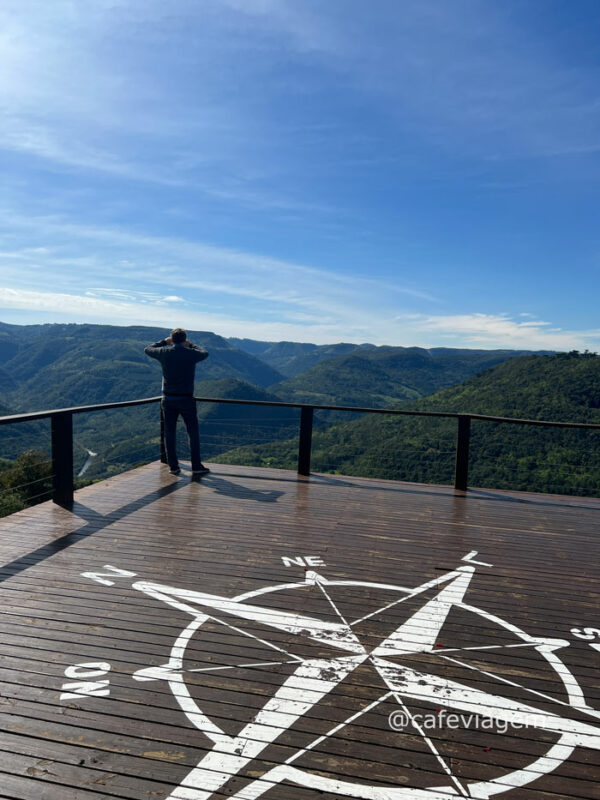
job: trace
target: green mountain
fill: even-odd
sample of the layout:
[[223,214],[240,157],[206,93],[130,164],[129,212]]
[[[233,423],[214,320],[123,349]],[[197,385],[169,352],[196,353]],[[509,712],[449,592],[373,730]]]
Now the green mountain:
[[[41,451],[50,452],[50,424],[45,420],[39,421],[7,424],[0,426],[0,464],[4,464],[5,468],[11,461],[27,451]],[[0,416],[8,416],[18,413],[12,408],[0,401]]]
[[259,356],[275,343],[269,341],[253,340],[254,339],[231,337],[227,337],[227,341],[235,347],[248,353]]
[[247,339],[239,339],[229,338],[230,342],[241,349],[256,356],[286,377],[292,377],[326,360],[339,357],[361,349],[371,349],[375,345],[365,344],[359,345],[348,343],[342,343],[327,345],[317,345],[310,343],[301,343],[284,341],[278,342],[263,342]]
[[272,386],[270,390],[286,401],[325,405],[346,405],[382,408],[428,395],[444,387],[459,383],[474,374],[504,361],[525,355],[527,351],[498,350],[494,351],[466,350],[437,348],[432,350],[384,346],[356,349],[351,353],[326,360],[300,374]]
[[[443,411],[559,421],[600,423],[600,358],[592,354],[571,353],[551,356],[527,356],[506,361],[464,382],[402,407],[410,410]],[[580,430],[571,431],[473,420],[472,429],[469,485],[473,486],[596,496],[600,496],[600,432]],[[363,415],[355,421],[334,426],[313,435],[313,471],[422,482],[451,484],[453,480],[456,434],[456,420],[378,415]],[[242,448],[219,455],[219,462],[270,466],[295,469],[297,442],[290,440],[252,448]]]
[[[119,401],[160,394],[161,380],[160,364],[145,355],[142,348],[166,335],[164,329],[135,326],[125,327],[102,325],[47,325],[17,326],[0,323],[0,392],[6,403],[16,410],[29,411],[49,408]],[[209,351],[209,358],[198,367],[197,376],[200,380],[230,378],[265,387],[281,379],[280,374],[260,360],[234,347],[226,339],[209,332],[189,331],[189,338]]]
[[[190,338],[208,349],[211,357],[198,366],[196,394],[205,396],[390,407],[397,402],[418,401],[421,396],[461,380],[486,367],[522,354],[517,351],[487,351],[382,347],[346,345],[319,346],[302,343],[270,343],[239,340],[246,348],[255,348],[258,356],[235,347],[231,342],[208,332],[190,332]],[[159,395],[161,378],[160,365],[143,354],[143,346],[164,336],[164,329],[94,325],[45,325],[17,326],[0,323],[0,397],[4,413],[102,403]],[[156,458],[159,451],[159,406],[155,405],[81,414],[74,417],[75,467],[84,480],[104,477]],[[241,446],[264,463],[296,464],[298,410],[207,403],[199,405],[204,458],[210,459]],[[354,422],[356,432],[346,441],[345,427],[339,424],[332,430],[314,435],[318,468],[381,474],[383,459],[370,453],[368,438],[361,441],[361,426],[384,425],[382,418]],[[414,480],[450,480],[454,432],[442,439],[446,450],[430,449],[438,458],[422,457],[419,437],[429,437],[429,429],[411,433],[416,443],[403,462],[408,470],[400,473],[396,453],[385,465],[387,477],[410,477],[417,461],[421,465],[413,476]],[[0,458],[6,468],[27,450],[50,453],[50,426],[48,421],[0,427]],[[261,360],[267,350],[287,369],[304,358],[322,360],[301,374],[282,381],[282,374]],[[492,413],[511,413],[497,387],[491,394],[497,407]],[[438,393],[430,399],[446,408],[459,395]],[[339,423],[339,417],[320,414],[316,427]],[[583,378],[570,377],[564,392],[582,384]],[[182,427],[180,451],[185,458],[187,441]],[[559,384],[556,379],[541,394],[550,396]],[[568,419],[567,412],[557,408],[557,418]],[[14,488],[13,479],[5,475],[7,484]],[[531,415],[545,412],[532,407]],[[23,465],[15,466],[17,478]]]

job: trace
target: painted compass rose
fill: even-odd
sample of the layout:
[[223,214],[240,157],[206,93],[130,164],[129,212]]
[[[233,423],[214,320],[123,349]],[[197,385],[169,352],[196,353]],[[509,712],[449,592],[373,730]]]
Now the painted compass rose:
[[[282,784],[291,786],[365,800],[447,800],[450,796],[483,799],[503,795],[509,800],[517,789],[558,768],[578,746],[600,750],[600,712],[588,706],[580,686],[557,652],[569,644],[568,640],[533,637],[511,623],[464,601],[475,570],[472,552],[456,569],[414,588],[355,580],[332,580],[308,570],[303,581],[268,586],[229,598],[145,581],[133,582],[133,588],[192,617],[175,642],[167,664],[137,670],[134,676],[137,681],[166,681],[186,718],[212,742],[212,747],[167,800],[206,800],[226,794],[236,800],[256,800]],[[424,787],[370,785],[366,782],[328,776],[300,765],[307,754],[384,703],[405,712],[430,759],[434,759],[439,777]],[[191,673],[209,672],[211,668],[189,669],[191,644],[207,625],[219,626],[271,649],[274,661],[246,662],[211,669],[275,669],[285,663],[288,674],[272,695],[236,735],[230,735],[201,709],[188,682]],[[505,726],[527,727],[543,734],[542,751],[531,762],[498,777],[475,781],[455,775],[451,761],[409,710],[416,703],[467,715]],[[245,773],[247,781],[251,764],[358,670],[371,668],[381,688],[379,695],[281,762],[232,792],[230,781]],[[496,651],[500,658],[508,648],[526,648],[542,662],[562,691],[551,695],[498,674],[478,661],[463,661],[468,652]],[[501,643],[484,640],[468,647],[451,647],[441,643],[449,615],[457,610],[468,615],[474,632],[499,631]],[[339,598],[367,593],[373,607],[374,598],[385,596],[385,603],[352,620]],[[396,621],[404,607],[410,609],[385,637],[362,636],[366,626],[394,612]],[[328,613],[310,617],[294,609],[306,607],[307,594],[317,595]],[[472,677],[457,681],[438,667],[461,668]],[[306,645],[316,647],[320,655],[306,658]]]

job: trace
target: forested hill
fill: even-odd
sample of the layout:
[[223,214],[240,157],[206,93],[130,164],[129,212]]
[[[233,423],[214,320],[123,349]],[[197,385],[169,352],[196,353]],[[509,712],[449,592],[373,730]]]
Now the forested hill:
[[[400,401],[417,402],[418,407],[481,411],[485,413],[539,416],[561,419],[581,418],[583,412],[595,413],[598,398],[593,392],[597,360],[591,357],[567,358],[521,357],[523,352],[407,348],[344,344],[321,346],[292,343],[239,342],[255,355],[210,332],[189,331],[190,338],[208,349],[211,357],[198,366],[196,388],[200,396],[224,396],[334,404],[391,406]],[[119,401],[160,394],[161,366],[143,354],[144,346],[165,336],[165,329],[135,326],[81,325],[43,325],[17,326],[0,323],[0,402],[12,412]],[[396,419],[388,432],[383,419],[359,419],[353,426],[322,430],[334,417],[319,415],[316,421],[323,432],[315,433],[316,468],[421,480],[450,481],[454,431],[433,442],[434,428],[420,428],[418,421],[396,435]],[[251,446],[250,458],[294,467],[297,442],[280,444],[297,432],[297,412],[231,406],[200,407],[206,458],[216,459],[218,454],[239,445]],[[83,414],[75,420],[75,446],[79,460],[87,458],[88,449],[98,454],[85,476],[101,477],[156,457],[158,445],[157,408],[146,407],[102,414]],[[5,427],[0,432],[0,457],[12,460],[29,448],[48,452],[48,426],[46,422]],[[282,381],[283,375],[261,359],[267,349],[289,370],[303,358],[323,359],[300,375]],[[458,382],[499,361],[505,362],[483,376],[423,399],[426,394]],[[398,456],[400,443],[406,452],[401,461]],[[268,443],[265,451],[259,448],[260,441]],[[393,454],[383,457],[382,447]]]
[[290,402],[378,407],[391,407],[400,402],[414,400],[448,386],[458,384],[474,374],[504,361],[525,355],[527,351],[497,350],[493,351],[479,350],[405,348],[401,347],[370,347],[355,350],[348,354],[324,361],[301,374],[270,387],[281,398]]
[[258,357],[286,377],[293,377],[323,361],[345,355],[357,350],[374,348],[376,346],[369,344],[358,345],[350,343],[341,343],[322,345],[286,341],[274,342],[263,342],[255,340],[231,338],[227,340],[235,346]]
[[414,407],[423,410],[446,410],[459,413],[468,412],[502,416],[512,416],[553,421],[600,422],[600,358],[595,354],[573,352],[548,356],[528,356],[502,363],[492,369],[476,375],[462,384],[438,392],[434,395],[421,399]]
[[[288,380],[281,385],[281,390],[290,400],[293,393],[300,401],[311,402],[306,392],[322,393],[324,403],[333,403],[336,397],[348,394],[347,388],[358,380],[360,384],[360,395],[368,393],[385,395],[385,402],[423,395],[444,386],[459,382],[479,370],[486,369],[509,358],[533,353],[533,351],[513,350],[479,350],[452,348],[433,348],[378,346],[371,344],[340,343],[328,345],[282,341],[270,342],[248,339],[228,338],[230,343],[259,358],[290,379],[306,372],[298,381]],[[404,382],[408,385],[405,389],[389,391],[389,387]],[[418,371],[422,368],[433,371],[431,376],[421,376]],[[388,391],[382,392],[383,386],[378,386],[381,378]],[[369,362],[365,375],[363,358]],[[549,354],[549,351],[538,351],[538,354]],[[320,369],[311,370],[318,365],[322,365]]]
[[[503,360],[522,355],[523,351],[488,351],[386,347],[342,343],[324,346],[290,342],[267,343],[250,340],[227,340],[211,332],[189,331],[190,340],[206,347],[211,356],[197,370],[197,380],[233,379],[268,390],[285,400],[309,403],[387,406],[426,395],[442,387],[458,383],[475,372]],[[0,400],[16,411],[120,401],[158,394],[161,386],[160,365],[143,354],[144,346],[163,337],[165,329],[136,326],[57,324],[19,326],[0,323]],[[295,372],[303,364],[312,366],[289,380],[263,359],[279,364],[282,370]],[[230,341],[237,341],[243,349],[236,348]]]
[[[17,326],[0,323],[0,398],[15,410],[29,411],[47,408],[120,401],[159,394],[161,385],[160,365],[142,352],[145,346],[164,337],[165,329],[136,326],[124,327],[104,325],[45,325]],[[210,357],[197,368],[197,379],[202,380],[229,378],[264,387],[280,380],[282,376],[271,367],[253,356],[234,347],[226,340],[210,332],[189,331],[189,338],[209,351]]]
[[[462,383],[401,407],[426,411],[445,411],[561,421],[600,423],[600,358],[592,354],[563,354],[552,356],[529,356],[504,362]],[[568,431],[473,421],[469,484],[475,486],[600,496],[600,433],[587,431]],[[456,421],[423,418],[364,415],[354,422],[338,425],[313,435],[313,470],[434,483],[452,483],[456,434]],[[218,457],[224,463],[242,463],[294,468],[297,443],[290,440],[256,448],[243,448]]]

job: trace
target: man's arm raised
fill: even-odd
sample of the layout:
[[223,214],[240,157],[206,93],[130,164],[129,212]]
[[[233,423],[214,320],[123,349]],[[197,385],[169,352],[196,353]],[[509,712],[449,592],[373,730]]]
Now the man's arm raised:
[[209,354],[204,347],[196,345],[186,340],[185,344],[188,348],[194,351],[196,363],[197,362],[201,361],[207,358]]
[[164,339],[151,345],[147,346],[144,350],[145,354],[153,358],[159,359],[162,352],[164,348],[171,344],[170,338],[168,339]]

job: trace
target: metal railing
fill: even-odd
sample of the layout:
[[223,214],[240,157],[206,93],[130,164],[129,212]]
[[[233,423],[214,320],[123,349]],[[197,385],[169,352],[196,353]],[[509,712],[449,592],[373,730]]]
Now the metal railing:
[[[51,426],[52,496],[52,501],[67,508],[72,506],[74,491],[73,462],[73,415],[87,412],[100,411],[159,402],[161,397],[154,397],[136,400],[104,404],[56,409],[0,417],[0,425],[36,421],[50,418]],[[161,434],[161,443],[163,438]]]
[[[490,416],[472,413],[434,412],[327,405],[221,398],[195,397],[196,402],[295,408],[300,409],[297,473],[307,477],[310,473],[313,423],[315,410],[336,411],[404,416],[451,418],[457,420],[457,429],[454,488],[459,491],[467,491],[468,483],[471,420],[570,429],[600,429],[600,424],[559,422]],[[52,500],[60,506],[72,507],[74,490],[73,465],[73,415],[77,414],[156,403],[162,399],[158,396],[122,402],[48,410],[0,417],[0,425],[51,419],[51,453],[53,480]],[[166,463],[164,443],[164,427],[161,413],[160,461]]]

